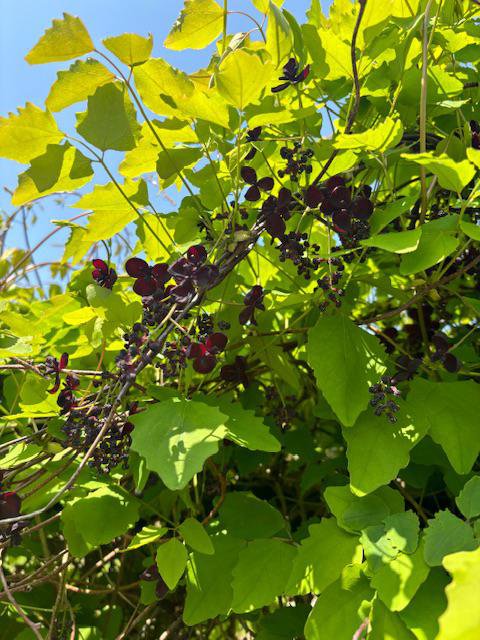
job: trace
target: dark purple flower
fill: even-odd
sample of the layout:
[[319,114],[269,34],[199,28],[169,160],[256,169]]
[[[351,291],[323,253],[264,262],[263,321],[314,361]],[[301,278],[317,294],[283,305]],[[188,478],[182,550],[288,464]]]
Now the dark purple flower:
[[449,352],[450,346],[445,335],[441,333],[435,333],[432,338],[432,342],[435,348],[435,351],[431,357],[432,361],[441,361],[446,370],[451,373],[455,373],[460,370],[461,365],[460,361],[453,354]]
[[163,288],[170,278],[167,263],[155,264],[152,268],[145,260],[135,257],[129,259],[126,263],[125,267],[128,274],[136,280],[134,284],[133,289],[137,294],[143,297],[152,295],[158,290]]
[[245,195],[245,199],[252,202],[260,199],[261,195],[261,191],[270,191],[274,185],[274,181],[272,177],[265,177],[258,180],[256,172],[251,166],[243,166],[241,169],[241,175],[243,179],[247,184],[251,185],[248,189]]
[[109,268],[107,263],[100,259],[94,259],[92,262],[94,268],[92,272],[92,276],[95,281],[101,286],[105,288],[112,289],[114,284],[118,277],[116,272],[113,268]]
[[275,93],[282,91],[288,88],[290,85],[297,84],[305,80],[309,76],[310,68],[308,64],[302,71],[299,71],[299,62],[294,58],[290,58],[283,68],[283,73],[278,79],[284,81],[279,85],[272,88],[271,91]]
[[244,302],[245,308],[239,313],[239,321],[242,326],[249,322],[255,325],[257,324],[254,314],[256,309],[263,310],[265,309],[263,302],[264,296],[263,287],[256,285],[244,296]]
[[5,492],[0,494],[0,521],[4,519],[15,518],[20,515],[21,503],[21,499],[16,492]]
[[291,191],[289,189],[282,187],[279,192],[278,197],[270,196],[265,200],[262,206],[262,214],[265,219],[265,229],[271,237],[280,239],[284,236],[286,228],[285,221],[290,218],[290,210],[293,203]]
[[472,148],[476,149],[480,149],[480,126],[478,122],[474,120],[470,120],[470,127],[472,138]]
[[177,284],[166,289],[166,293],[173,296],[179,304],[185,301],[195,292],[195,287],[205,288],[212,285],[218,276],[219,271],[217,265],[204,264],[207,258],[207,251],[203,245],[194,245],[188,249],[186,257],[185,256],[176,261],[169,269],[169,273],[174,279]]
[[[258,141],[262,130],[261,125],[250,130],[247,130],[246,141],[251,143]],[[253,145],[248,153],[245,157],[245,160],[248,161],[252,160],[256,154],[257,150]]]
[[228,340],[226,335],[219,332],[215,332],[207,337],[205,343],[191,343],[186,350],[186,357],[193,360],[193,367],[196,372],[204,374],[209,373],[214,369],[216,363],[216,355],[224,351]]
[[48,375],[55,375],[55,381],[54,385],[51,389],[47,390],[49,394],[53,394],[57,392],[60,385],[60,372],[67,367],[69,357],[67,353],[63,353],[61,356],[59,361],[55,358],[51,356],[47,356],[45,362],[45,373]]
[[406,355],[402,355],[397,359],[396,363],[398,370],[395,374],[392,379],[392,383],[396,384],[403,381],[412,379],[414,375],[418,369],[421,363],[421,358],[413,358],[413,359]]
[[234,363],[225,365],[220,369],[220,376],[224,381],[232,383],[242,383],[246,388],[249,384],[249,380],[247,374],[247,361],[245,357],[241,356],[236,356]]

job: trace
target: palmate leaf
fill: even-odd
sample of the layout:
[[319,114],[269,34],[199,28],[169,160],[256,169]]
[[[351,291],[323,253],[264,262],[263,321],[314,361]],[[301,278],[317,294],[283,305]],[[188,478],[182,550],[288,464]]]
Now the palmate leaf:
[[69,60],[81,56],[94,50],[94,45],[85,27],[80,19],[67,13],[63,13],[63,19],[56,19],[52,21],[52,25],[44,34],[35,46],[24,58],[31,64],[37,64]]
[[170,49],[176,50],[193,49],[202,49],[211,43],[221,32],[223,27],[224,11],[220,5],[214,0],[185,0],[183,9],[173,27],[164,42],[164,46]]
[[69,70],[57,72],[57,79],[53,84],[47,97],[45,103],[46,107],[52,111],[57,112],[75,103],[85,100],[96,91],[99,86],[113,81],[115,77],[103,64],[96,60],[89,58],[85,60],[78,60],[70,66]]
[[205,460],[217,451],[219,442],[225,436],[226,430],[224,424],[226,416],[216,408],[196,401],[189,401],[179,398],[173,398],[148,407],[145,411],[130,418],[136,427],[132,435],[132,449],[144,457],[150,470],[157,472],[167,487],[172,490],[182,489],[203,466]]
[[307,358],[314,371],[318,386],[343,425],[351,427],[359,415],[366,407],[370,398],[369,386],[378,380],[385,370],[383,349],[376,338],[358,327],[343,314],[327,317],[321,317],[308,334]]
[[31,103],[27,102],[24,108],[18,108],[18,115],[10,113],[8,117],[0,117],[0,156],[20,162],[27,163],[45,152],[49,144],[57,144],[63,139],[64,135],[58,128],[53,116],[48,111],[44,111]]
[[271,63],[262,61],[259,56],[253,53],[248,53],[241,49],[237,49],[228,55],[222,63],[215,75],[215,79],[218,90],[225,100],[230,104],[241,110],[250,104],[257,101],[267,84],[273,79],[273,67]]
[[153,36],[150,34],[148,38],[143,37],[133,33],[126,33],[121,35],[104,39],[103,43],[106,48],[113,53],[125,64],[131,67],[142,63],[149,59],[153,46]]
[[97,88],[94,94],[88,98],[87,111],[77,115],[77,131],[89,142],[99,149],[104,151],[109,149],[123,151],[134,148],[141,127],[136,119],[136,113],[125,86],[118,83],[109,83]]
[[461,551],[470,551],[476,548],[478,544],[474,537],[473,530],[469,524],[461,520],[450,512],[445,510],[436,513],[435,518],[428,520],[429,525],[425,532],[425,550],[424,554],[426,562],[430,566],[441,566],[443,558],[449,554]]
[[448,603],[446,611],[439,618],[440,630],[436,640],[476,640],[480,632],[480,610],[478,606],[478,595],[480,587],[480,547],[474,551],[455,553],[445,557],[443,562],[444,566],[452,576],[453,580],[446,588]]
[[382,153],[388,149],[396,146],[401,139],[403,134],[403,126],[401,120],[387,117],[382,123],[375,127],[361,133],[349,134],[341,134],[335,139],[334,144],[335,148],[340,149],[353,149],[377,152]]
[[19,176],[19,184],[12,197],[12,204],[19,206],[53,193],[70,192],[82,187],[93,178],[92,162],[77,149],[68,143],[60,145],[48,145],[46,152],[42,155],[32,160],[30,168]]

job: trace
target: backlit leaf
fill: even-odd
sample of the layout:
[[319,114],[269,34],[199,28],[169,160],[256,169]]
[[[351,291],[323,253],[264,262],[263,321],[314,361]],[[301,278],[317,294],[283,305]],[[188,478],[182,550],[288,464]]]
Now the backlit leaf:
[[46,107],[52,111],[57,112],[77,102],[85,100],[96,91],[98,87],[114,80],[114,75],[102,64],[96,60],[89,58],[85,60],[78,60],[70,66],[69,70],[57,72],[57,79],[53,84],[47,97],[45,103]]
[[209,44],[221,33],[223,26],[223,18],[224,12],[221,6],[214,0],[185,0],[183,8],[179,16],[172,29],[165,40],[164,46],[170,49],[177,50],[182,50],[187,48],[196,49],[201,49]]
[[33,48],[24,58],[31,64],[37,64],[69,60],[93,51],[94,45],[85,27],[80,19],[65,12],[62,19],[56,19],[52,21],[52,26],[46,30],[44,34]]
[[129,66],[134,66],[142,63],[149,59],[153,46],[153,36],[150,34],[148,38],[132,33],[126,33],[119,36],[111,37],[104,39],[103,43],[106,48],[113,53],[125,64]]

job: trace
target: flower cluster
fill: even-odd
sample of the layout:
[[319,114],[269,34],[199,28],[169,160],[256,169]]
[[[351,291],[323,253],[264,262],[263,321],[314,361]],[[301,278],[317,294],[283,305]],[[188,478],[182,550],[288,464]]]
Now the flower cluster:
[[373,385],[369,388],[369,392],[373,394],[373,398],[370,401],[370,405],[375,408],[374,412],[376,416],[385,415],[390,422],[394,423],[398,420],[395,414],[399,411],[399,405],[393,401],[392,397],[400,397],[400,392],[396,386],[393,379],[386,375],[381,378],[379,383]]
[[292,198],[292,192],[283,186],[279,191],[278,196],[271,195],[263,202],[261,210],[261,215],[265,221],[265,229],[271,237],[280,239],[285,235],[286,227],[285,221],[289,220],[295,207],[295,202]]
[[295,141],[292,148],[285,146],[280,149],[280,154],[283,159],[287,161],[285,169],[279,170],[277,175],[281,178],[287,176],[294,182],[298,182],[301,174],[308,174],[312,173],[312,165],[310,161],[314,154],[312,149],[303,149],[300,141]]
[[150,296],[159,290],[163,291],[164,286],[170,277],[167,263],[161,263],[150,266],[145,260],[135,257],[129,259],[125,265],[126,270],[128,274],[135,279],[133,289],[139,296]]
[[186,303],[195,292],[196,288],[203,288],[208,286],[212,286],[218,276],[218,266],[211,264],[205,264],[207,257],[207,251],[203,245],[196,245],[189,248],[186,255],[175,262],[168,270],[170,275],[175,281],[176,285],[167,288],[166,293],[172,296],[177,304],[181,305]]

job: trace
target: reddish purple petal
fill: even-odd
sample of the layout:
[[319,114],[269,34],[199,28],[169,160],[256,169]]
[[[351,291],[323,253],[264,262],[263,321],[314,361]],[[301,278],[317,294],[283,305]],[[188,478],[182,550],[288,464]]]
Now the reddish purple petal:
[[157,287],[155,280],[152,278],[138,278],[135,282],[133,286],[134,292],[143,297],[151,295],[156,291]]
[[276,93],[280,92],[284,90],[289,87],[290,83],[291,82],[285,82],[271,89],[271,92]]
[[187,253],[187,257],[189,261],[197,265],[203,264],[207,258],[207,251],[203,245],[194,245],[188,249]]
[[343,210],[334,213],[332,219],[335,226],[335,230],[339,233],[347,233],[351,228],[351,220],[350,216],[347,211]]
[[167,263],[159,263],[161,264],[156,264],[152,267],[151,271],[152,275],[158,284],[162,285],[166,283],[171,277],[169,271],[168,272],[169,267]]
[[69,358],[68,353],[64,352],[61,356],[59,362],[59,371],[63,370],[68,364],[68,362]]
[[322,191],[317,187],[312,185],[305,191],[305,202],[309,207],[313,209],[318,207],[318,205],[322,203],[324,199],[324,195]]
[[6,492],[0,495],[0,520],[19,516],[21,507],[21,500],[19,496],[14,492]]
[[252,202],[259,200],[261,195],[259,189],[256,185],[252,185],[247,191],[245,195],[245,199]]
[[257,175],[255,170],[251,167],[247,166],[243,166],[240,171],[242,179],[248,184],[252,185],[256,184],[257,180]]
[[258,188],[259,188],[264,191],[269,191],[273,188],[274,184],[274,181],[272,177],[265,177],[260,179],[257,183]]
[[95,259],[91,261],[96,270],[97,269],[105,273],[108,271],[108,266],[106,262],[100,259]]
[[191,343],[186,349],[186,357],[190,359],[199,358],[206,354],[207,350],[206,346],[201,343]]
[[339,186],[345,186],[345,180],[342,176],[338,175],[336,175],[331,177],[326,181],[325,185],[330,191]]
[[125,267],[127,272],[131,277],[138,278],[145,277],[150,274],[150,268],[146,261],[142,259],[138,258],[131,258],[126,262]]
[[265,225],[266,232],[274,238],[281,238],[285,234],[286,228],[285,222],[279,214],[275,213],[267,217]]
[[372,214],[374,209],[373,204],[368,198],[364,197],[360,197],[354,200],[351,211],[354,217],[360,219],[368,219]]
[[446,370],[451,373],[455,373],[458,372],[461,366],[460,361],[451,353],[447,353],[443,359],[443,363]]
[[212,371],[216,364],[216,356],[208,354],[194,360],[193,365],[194,370],[199,373],[206,374]]
[[48,393],[53,394],[57,392],[60,386],[60,378],[58,372],[55,379],[55,381],[54,386],[50,389],[47,390]]
[[226,335],[220,332],[216,332],[208,336],[205,344],[207,351],[213,354],[219,353],[223,351],[227,345],[228,339]]

